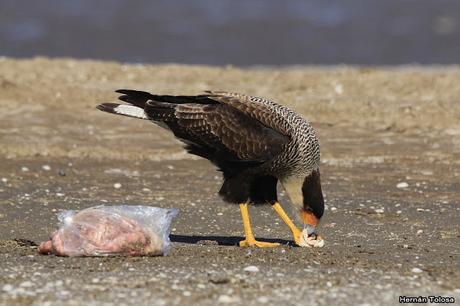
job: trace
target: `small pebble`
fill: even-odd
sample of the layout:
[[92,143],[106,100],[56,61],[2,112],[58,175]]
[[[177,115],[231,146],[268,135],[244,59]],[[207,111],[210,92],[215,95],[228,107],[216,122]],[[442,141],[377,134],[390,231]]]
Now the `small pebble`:
[[422,231],[421,229],[417,231],[416,234],[419,235],[423,234],[423,229]]
[[265,296],[261,296],[257,298],[257,301],[262,304],[265,304],[269,302],[269,298]]
[[406,188],[409,187],[409,184],[405,182],[401,182],[397,184],[396,187],[402,189],[402,188]]
[[3,178],[0,180],[4,183],[7,183],[8,181],[8,179],[7,178]]
[[21,166],[21,171],[26,172],[30,170],[26,167],[24,166],[23,166],[22,168]]
[[60,193],[56,193],[56,196],[61,197],[62,197],[66,194]]
[[338,209],[335,207],[331,207],[330,210],[332,211],[336,211]]
[[58,175],[64,177],[62,176],[66,176],[66,172],[62,169],[61,168],[58,172]]
[[44,165],[43,164],[42,169],[46,171],[50,171],[51,169],[52,168],[48,165]]
[[343,93],[343,85],[341,84],[336,84],[334,87],[335,92],[340,95]]
[[24,281],[26,282],[22,282],[20,285],[20,287],[32,287],[33,285],[34,284],[30,281]]
[[197,245],[218,245],[218,241],[212,240],[199,240],[197,243]]
[[14,288],[12,285],[8,284],[7,284],[3,286],[2,289],[4,291],[9,292],[13,290]]
[[239,301],[239,299],[235,297],[233,297],[226,295],[220,295],[218,298],[218,303],[234,303]]
[[377,208],[379,209],[375,209],[375,212],[379,214],[383,214],[384,212],[384,208]]
[[424,271],[419,268],[413,268],[412,271],[414,273],[421,273]]
[[112,186],[116,189],[119,189],[123,186],[119,183],[116,183]]
[[259,272],[259,268],[255,266],[248,266],[243,269],[246,272]]

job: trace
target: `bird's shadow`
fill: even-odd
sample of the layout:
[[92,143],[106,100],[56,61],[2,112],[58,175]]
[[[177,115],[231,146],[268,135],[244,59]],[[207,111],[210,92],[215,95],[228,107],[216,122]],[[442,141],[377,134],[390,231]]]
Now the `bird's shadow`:
[[[177,235],[171,234],[170,237],[171,242],[176,242],[181,243],[201,245],[211,245],[234,246],[238,246],[240,241],[244,240],[244,237],[236,236],[208,236],[202,235],[204,236],[193,235],[187,236],[189,235]],[[280,245],[296,246],[294,242],[289,240],[279,239],[272,239],[256,237],[257,241],[269,242],[273,243],[274,242],[280,243]]]

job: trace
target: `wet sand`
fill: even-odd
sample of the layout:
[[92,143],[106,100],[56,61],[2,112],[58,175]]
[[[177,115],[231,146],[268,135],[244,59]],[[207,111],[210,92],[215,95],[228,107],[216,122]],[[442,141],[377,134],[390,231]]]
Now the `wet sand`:
[[[216,303],[254,305],[284,303],[288,305],[340,303],[344,305],[366,304],[379,305],[397,304],[399,295],[439,295],[460,297],[459,191],[460,187],[460,69],[453,67],[407,67],[403,68],[303,67],[287,69],[245,69],[171,65],[135,66],[107,62],[40,59],[30,60],[0,59],[0,281],[0,303],[7,305],[47,304],[51,305],[132,304],[185,305],[189,304],[212,305]],[[323,249],[294,248],[288,229],[268,207],[253,207],[251,215],[256,236],[271,241],[279,241],[283,246],[273,249],[253,249],[235,247],[243,235],[238,207],[222,203],[216,193],[220,186],[220,174],[206,161],[186,155],[170,134],[145,121],[109,115],[95,110],[96,103],[115,101],[117,88],[134,88],[174,94],[193,94],[208,89],[236,91],[267,97],[290,106],[310,120],[319,133],[322,152],[322,174],[327,207],[320,230],[327,243]],[[110,204],[130,203],[179,208],[180,212],[173,225],[171,254],[166,257],[120,258],[63,258],[36,255],[36,244],[45,239],[56,226],[56,212],[67,209],[80,209],[105,203]],[[280,188],[282,204],[289,210],[288,201]],[[256,272],[244,271],[247,266],[257,266]],[[398,188],[403,181],[408,187]]]

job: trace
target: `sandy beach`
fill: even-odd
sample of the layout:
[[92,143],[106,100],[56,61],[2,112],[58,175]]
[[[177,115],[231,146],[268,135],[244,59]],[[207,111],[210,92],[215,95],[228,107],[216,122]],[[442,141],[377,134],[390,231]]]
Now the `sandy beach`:
[[[340,299],[341,305],[397,305],[399,296],[439,295],[460,298],[460,242],[460,68],[456,66],[411,66],[382,68],[345,66],[323,67],[249,68],[176,65],[128,65],[110,62],[38,58],[23,60],[0,58],[0,305],[214,305],[218,304],[265,305],[327,305]],[[280,241],[282,246],[272,249],[240,248],[236,246],[243,235],[238,207],[223,203],[217,194],[221,181],[220,175],[209,162],[186,154],[179,143],[169,133],[146,121],[111,115],[99,111],[94,107],[101,102],[116,102],[118,88],[131,88],[165,94],[197,94],[205,90],[223,90],[265,97],[290,107],[308,119],[317,131],[321,144],[322,176],[327,207],[320,230],[326,242],[324,249],[295,248],[288,229],[268,207],[253,207],[251,216],[256,236],[269,241]],[[62,210],[123,203],[179,208],[179,214],[173,224],[171,253],[168,257],[65,258],[37,255],[36,245],[47,238],[57,224],[56,214]],[[289,210],[288,200],[280,187],[281,203]]]

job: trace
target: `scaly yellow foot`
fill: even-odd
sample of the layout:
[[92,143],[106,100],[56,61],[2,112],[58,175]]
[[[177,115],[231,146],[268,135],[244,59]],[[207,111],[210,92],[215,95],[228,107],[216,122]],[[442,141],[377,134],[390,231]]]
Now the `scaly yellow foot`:
[[242,247],[276,247],[280,245],[279,243],[274,243],[258,241],[254,239],[246,239],[239,242],[239,246]]
[[294,240],[297,245],[304,247],[324,247],[324,241],[319,235],[314,232],[315,231],[314,227],[318,224],[318,220],[312,215],[304,213],[302,218],[306,226],[303,231],[299,230],[292,221],[287,215],[279,203],[275,202],[272,206],[279,215],[284,222],[288,225],[293,235]]
[[292,221],[287,215],[281,206],[278,202],[275,202],[272,206],[274,209],[285,223],[287,224],[291,231],[293,235],[294,240],[297,245],[300,245],[301,241],[302,232],[298,229]]
[[293,227],[295,228],[291,228],[292,233],[294,240],[294,242],[298,245],[300,245],[302,233],[297,227]]
[[263,242],[255,240],[252,230],[249,217],[248,205],[245,203],[241,203],[240,208],[242,216],[244,230],[246,239],[239,242],[240,247],[275,247],[281,245],[278,243]]

